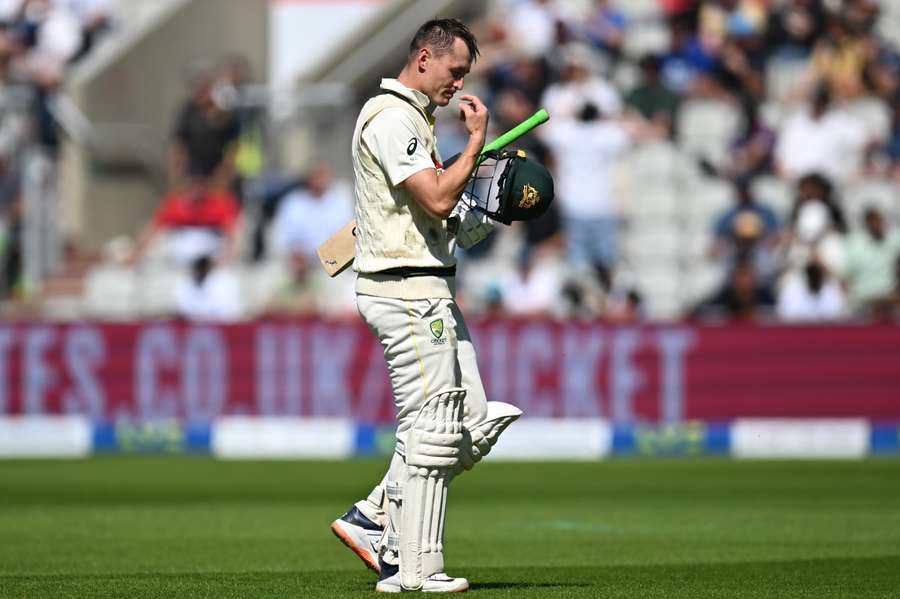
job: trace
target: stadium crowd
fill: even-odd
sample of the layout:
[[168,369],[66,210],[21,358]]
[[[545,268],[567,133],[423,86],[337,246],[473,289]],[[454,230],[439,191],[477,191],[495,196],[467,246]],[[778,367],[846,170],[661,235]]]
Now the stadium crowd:
[[[479,29],[487,48],[478,68],[498,132],[543,105],[553,117],[530,141],[532,151],[554,167],[558,213],[527,227],[510,279],[491,281],[479,294],[509,313],[583,313],[619,322],[655,315],[800,321],[887,317],[896,312],[900,298],[900,235],[895,221],[900,211],[900,156],[897,152],[900,99],[900,55],[897,51],[897,15],[885,16],[873,0],[815,1],[717,0],[622,4],[601,0],[585,4],[532,0],[504,3]],[[644,166],[633,156],[674,155],[683,173],[668,179],[657,159]],[[680,196],[668,201],[663,186],[678,188]],[[715,126],[717,111],[727,115],[726,126]],[[703,189],[708,186],[726,190],[719,198]],[[657,275],[661,267],[676,274]]]
[[[557,202],[540,220],[497,227],[486,241],[460,256],[459,297],[471,313],[601,318],[613,323],[674,318],[809,321],[895,317],[900,311],[900,100],[900,16],[871,0],[669,0],[611,1],[496,0],[474,28],[483,52],[465,86],[488,103],[497,135],[544,106],[553,118],[517,144],[552,168]],[[349,314],[355,312],[352,275],[329,280],[318,266],[314,248],[352,216],[352,189],[328,164],[314,163],[298,178],[265,171],[265,115],[240,103],[242,85],[252,80],[245,61],[231,56],[215,67],[192,71],[187,98],[173,119],[169,193],[132,248],[111,244],[107,269],[128,268],[139,278],[162,276],[168,298],[139,314],[176,312],[187,318],[226,320],[273,314]],[[451,110],[438,111],[437,135],[444,158],[459,152],[464,136]],[[87,292],[109,299],[102,271],[88,281]],[[15,41],[16,25],[0,32]]]

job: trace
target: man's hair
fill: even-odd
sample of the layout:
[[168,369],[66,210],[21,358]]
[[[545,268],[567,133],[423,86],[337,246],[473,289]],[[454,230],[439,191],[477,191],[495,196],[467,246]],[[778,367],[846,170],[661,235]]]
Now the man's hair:
[[440,56],[450,51],[456,38],[463,39],[469,51],[471,61],[474,62],[479,54],[476,39],[467,26],[457,19],[453,18],[431,20],[423,24],[416,33],[409,46],[409,57],[411,58],[423,47],[427,47],[433,51],[436,56]]

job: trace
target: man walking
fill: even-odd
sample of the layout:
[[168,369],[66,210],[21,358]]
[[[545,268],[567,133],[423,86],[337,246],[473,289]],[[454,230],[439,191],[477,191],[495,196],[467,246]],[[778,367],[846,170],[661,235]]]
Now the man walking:
[[489,113],[477,96],[461,95],[458,113],[469,135],[466,147],[453,164],[443,169],[433,130],[435,108],[447,106],[462,84],[479,52],[474,36],[459,20],[442,18],[421,25],[411,42],[407,64],[396,79],[382,79],[381,92],[365,104],[356,123],[352,149],[355,183],[357,302],[360,314],[383,345],[397,411],[396,449],[386,475],[370,494],[332,524],[334,533],[379,575],[376,591],[458,592],[468,590],[468,580],[444,574],[443,533],[447,488],[453,477],[485,456],[500,434],[522,412],[506,403],[486,401],[469,332],[454,300],[456,263],[453,253],[455,223],[451,217],[485,142]]

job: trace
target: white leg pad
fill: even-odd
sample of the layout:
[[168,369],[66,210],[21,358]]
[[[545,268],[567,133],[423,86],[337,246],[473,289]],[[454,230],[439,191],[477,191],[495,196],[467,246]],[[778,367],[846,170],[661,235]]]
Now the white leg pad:
[[500,435],[508,426],[522,415],[522,411],[514,405],[503,402],[489,401],[487,405],[487,410],[485,419],[465,430],[460,455],[459,465],[457,469],[457,473],[463,470],[469,470],[479,461],[489,453],[498,440]]
[[443,532],[448,484],[458,466],[462,431],[463,407],[466,391],[461,388],[452,388],[431,396],[420,411],[408,432],[405,448],[407,479],[403,487],[403,506],[401,511],[400,542],[400,574],[402,587],[407,590],[419,590],[429,576],[443,571]]
[[401,481],[385,480],[385,492],[388,503],[388,513],[387,524],[380,549],[382,559],[387,563],[395,565],[399,564],[400,528],[404,485]]

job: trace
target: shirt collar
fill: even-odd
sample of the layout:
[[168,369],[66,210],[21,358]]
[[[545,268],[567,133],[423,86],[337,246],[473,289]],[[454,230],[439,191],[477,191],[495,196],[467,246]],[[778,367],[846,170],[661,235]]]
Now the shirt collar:
[[390,78],[383,78],[381,82],[381,88],[387,90],[400,94],[414,103],[414,105],[420,108],[429,116],[431,116],[436,106],[431,103],[429,99],[424,93],[406,86],[401,83],[396,79]]

